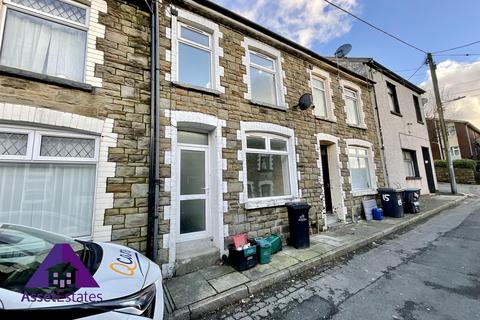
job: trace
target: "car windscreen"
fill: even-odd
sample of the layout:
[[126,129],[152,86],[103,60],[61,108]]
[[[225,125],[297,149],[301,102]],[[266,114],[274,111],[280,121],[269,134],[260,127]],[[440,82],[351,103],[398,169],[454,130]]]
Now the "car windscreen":
[[46,257],[55,244],[64,243],[69,244],[81,258],[86,247],[81,243],[69,238],[35,229],[14,225],[0,225],[0,287],[9,290],[19,292],[23,292],[25,286],[29,280]]

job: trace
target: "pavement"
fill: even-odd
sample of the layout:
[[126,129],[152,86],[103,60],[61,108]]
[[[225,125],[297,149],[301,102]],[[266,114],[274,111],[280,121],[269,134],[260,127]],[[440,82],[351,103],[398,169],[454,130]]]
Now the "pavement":
[[[480,196],[480,186],[478,185],[461,184],[457,184],[457,191],[463,194],[474,195]],[[437,187],[440,192],[446,194],[451,192],[451,187],[449,183],[438,183]]]
[[205,315],[202,319],[245,320],[259,319],[288,320],[294,319],[373,320],[413,320],[448,319],[463,320],[480,319],[480,197],[470,197],[462,202],[458,207],[446,210],[431,218],[428,222],[411,227],[399,234],[392,235],[334,264],[326,266],[276,285],[258,294],[253,295],[239,303],[225,307],[216,312]]
[[[283,284],[289,284],[282,295],[259,300],[257,305],[253,305],[251,310],[239,312],[235,311],[232,315],[232,319],[259,319],[263,317],[271,318],[273,313],[281,310],[289,304],[284,298],[286,294],[298,303],[311,298],[313,302],[309,305],[314,313],[318,313],[319,308],[329,315],[333,310],[326,296],[316,295],[314,290],[303,296],[305,288],[308,282],[299,282],[290,287],[290,281],[298,276],[302,276],[320,267],[325,266],[330,262],[401,230],[425,220],[465,200],[467,196],[436,195],[422,197],[421,208],[422,213],[415,215],[408,214],[399,219],[387,218],[382,221],[363,221],[319,234],[311,236],[311,245],[309,249],[297,250],[291,247],[286,247],[280,252],[272,256],[272,263],[265,265],[259,265],[249,270],[239,273],[229,266],[215,266],[180,277],[173,278],[165,282],[166,296],[176,311],[168,317],[172,319],[195,319],[203,317],[207,319],[219,319],[221,314],[211,314],[211,312],[234,304],[239,301],[249,301],[258,294],[263,295],[272,285]],[[350,274],[358,273],[359,278],[356,284],[345,280],[342,289],[340,281],[338,290],[344,295],[346,291],[361,285],[373,277],[384,275],[378,271],[370,272],[385,266],[392,258],[394,262],[401,262],[400,258],[386,256],[369,262],[374,265],[375,261],[380,261],[377,267],[372,266],[371,271],[363,272],[361,268],[351,268]],[[425,239],[418,239],[421,244],[432,235],[425,235]],[[288,316],[282,312],[278,319]],[[292,318],[284,319],[295,319],[295,312],[293,308]],[[229,318],[228,311],[223,317]],[[323,319],[316,317],[312,319]]]

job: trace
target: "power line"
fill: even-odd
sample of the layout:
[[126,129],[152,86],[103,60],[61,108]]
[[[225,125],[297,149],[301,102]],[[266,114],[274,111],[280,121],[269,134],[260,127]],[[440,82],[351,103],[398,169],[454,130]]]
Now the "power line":
[[415,71],[408,79],[409,80],[414,77],[417,73],[418,72],[426,65],[426,61],[424,61]]
[[476,41],[463,45],[452,48],[439,51],[433,52],[433,54],[441,53],[455,50],[462,48],[464,48],[475,44],[480,43],[480,41]]
[[381,32],[394,39],[408,46],[421,52],[425,54],[427,53],[426,51],[421,49],[416,46],[411,44],[388,32],[376,26],[361,18],[356,15],[337,5],[328,0],[323,0],[332,6],[351,16],[369,26],[375,29],[380,32]]
[[467,53],[465,54],[434,54],[434,56],[480,56],[480,53]]

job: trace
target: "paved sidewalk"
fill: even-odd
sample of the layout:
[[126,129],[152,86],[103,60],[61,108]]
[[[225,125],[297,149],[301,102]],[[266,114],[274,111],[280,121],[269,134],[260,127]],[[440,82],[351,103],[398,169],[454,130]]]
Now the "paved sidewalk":
[[450,207],[463,200],[466,196],[457,196],[437,195],[435,196],[423,196],[421,204],[422,213],[415,215],[408,214],[403,218],[399,219],[387,218],[382,221],[361,222],[347,225],[338,229],[311,236],[311,245],[309,249],[299,250],[287,246],[280,252],[272,256],[272,262],[267,265],[259,265],[249,270],[239,273],[229,266],[215,266],[180,277],[165,281],[166,293],[176,310],[170,317],[174,319],[195,319],[200,317],[203,313],[215,310],[225,305],[233,303],[249,296],[273,284],[291,277],[303,271],[339,257],[395,232],[426,219]]

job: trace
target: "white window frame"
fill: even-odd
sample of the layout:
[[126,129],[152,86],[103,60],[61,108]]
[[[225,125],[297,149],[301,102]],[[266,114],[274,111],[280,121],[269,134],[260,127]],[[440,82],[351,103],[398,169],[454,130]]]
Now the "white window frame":
[[[220,66],[220,57],[223,57],[223,50],[219,44],[220,40],[223,36],[217,24],[203,17],[180,8],[175,8],[178,14],[172,16],[171,9],[167,11],[171,18],[171,34],[167,31],[167,37],[171,37],[171,43],[172,51],[167,51],[167,61],[170,60],[171,66],[171,73],[165,75],[166,80],[185,86],[207,91],[212,90],[218,93],[225,93],[225,89],[221,84],[221,78],[224,74],[224,68]],[[211,87],[209,88],[190,84],[184,82],[180,82],[179,77],[179,42],[207,51],[207,48],[194,42],[181,38],[181,27],[183,26],[209,36],[210,54],[211,61],[210,66],[210,79]]]
[[457,159],[461,159],[461,151],[459,147],[460,146],[451,146],[450,149],[450,153],[451,151],[452,158]]
[[[28,135],[27,155],[23,156],[18,156],[0,155],[0,162],[34,162],[38,163],[42,162],[53,163],[73,163],[96,164],[99,162],[100,137],[96,136],[72,133],[59,131],[38,129],[25,127],[26,128],[6,125],[0,125],[0,132],[24,133]],[[50,136],[70,138],[77,138],[90,139],[95,141],[95,153],[94,158],[84,158],[62,157],[50,157],[40,156],[40,152],[42,136]]]
[[[244,186],[240,201],[241,203],[245,203],[245,208],[250,209],[279,206],[283,205],[287,202],[292,201],[299,198],[297,163],[296,165],[295,138],[293,129],[288,128],[273,124],[257,122],[241,122],[241,128],[240,133],[242,141],[242,146],[243,170],[240,175]],[[288,155],[288,162],[290,185],[290,194],[282,196],[257,198],[248,198],[247,156],[247,153],[265,153],[283,155]],[[247,148],[247,136],[266,137],[266,149],[253,149]],[[287,151],[281,151],[271,150],[269,142],[271,138],[285,140],[287,144]]]
[[354,197],[358,196],[373,195],[378,193],[377,190],[378,180],[376,174],[376,166],[374,161],[373,144],[367,141],[358,139],[346,139],[346,147],[345,151],[349,160],[349,148],[362,148],[367,150],[367,162],[369,173],[370,179],[370,183],[371,187],[369,189],[361,190],[353,190],[352,176],[349,162],[348,160],[348,166],[350,173],[349,180],[351,187],[351,192]]
[[335,114],[335,104],[333,100],[331,89],[331,81],[330,74],[326,71],[320,69],[316,67],[312,69],[307,69],[310,74],[310,82],[309,82],[312,93],[314,96],[314,88],[313,80],[316,79],[324,82],[324,88],[326,107],[326,116],[324,117],[317,114],[314,108],[312,112],[315,117],[325,120],[333,122],[337,121]]
[[[344,101],[344,108],[346,116],[346,122],[349,126],[363,129],[367,129],[365,121],[364,107],[362,99],[362,91],[360,87],[354,83],[346,80],[340,80],[342,90],[342,94]],[[346,93],[345,95],[346,90],[354,91],[356,94],[357,108],[359,120],[358,124],[348,122],[348,117],[347,98]]]
[[[178,35],[176,44],[177,48],[177,54],[180,50],[180,44],[184,44],[192,47],[198,49],[202,50],[209,53],[210,57],[210,66],[209,70],[210,86],[205,87],[201,86],[200,87],[208,89],[214,89],[215,78],[214,59],[213,43],[212,38],[213,37],[212,33],[207,32],[190,24],[182,22],[178,22]],[[201,34],[208,37],[209,46],[205,46],[201,44],[195,42],[182,37],[181,32],[182,27]],[[180,69],[180,62],[179,55],[177,55],[176,73],[179,77]],[[195,85],[183,82],[178,78],[177,79],[178,82],[183,84],[190,85],[194,86]]]
[[[416,151],[403,149],[402,152],[404,166],[408,165],[409,169],[411,169],[413,173],[414,174],[410,174],[410,172],[407,172],[407,167],[405,167],[406,172],[405,173],[406,177],[411,178],[417,177],[416,167],[415,160],[413,153]],[[406,155],[409,155],[407,156],[411,158],[409,159],[407,159]]]
[[28,136],[27,141],[27,147],[26,154],[24,155],[0,155],[0,161],[3,160],[28,160],[32,158],[33,149],[34,131],[32,130],[16,128],[12,128],[4,126],[0,126],[0,133],[8,133],[25,134]]
[[[247,86],[247,91],[244,95],[244,98],[256,104],[268,106],[281,109],[287,109],[288,107],[285,101],[286,88],[284,86],[284,82],[283,80],[285,75],[282,66],[282,61],[283,59],[280,51],[272,47],[266,45],[260,42],[250,38],[245,38],[242,44],[245,50],[245,55],[242,60],[243,65],[246,67],[246,75],[244,75],[244,82]],[[267,68],[259,66],[255,64],[252,66],[250,55],[252,52],[257,55],[259,55],[272,61],[274,66],[275,73],[274,78],[275,82],[276,104],[272,104],[254,99],[252,96],[252,92],[250,66],[265,71],[271,72],[271,70]]]
[[[5,31],[5,27],[7,14],[8,9],[14,10],[36,17],[49,21],[57,23],[76,29],[81,30],[86,32],[84,53],[83,70],[82,78],[81,82],[85,82],[87,65],[87,58],[89,42],[89,33],[90,11],[90,7],[75,1],[67,0],[57,0],[59,1],[67,3],[74,6],[82,8],[86,10],[85,24],[78,23],[64,18],[40,11],[29,7],[14,3],[10,0],[3,0],[3,3],[0,3],[1,14],[0,35],[0,53],[3,48],[3,36]],[[70,79],[66,80],[75,81]]]

